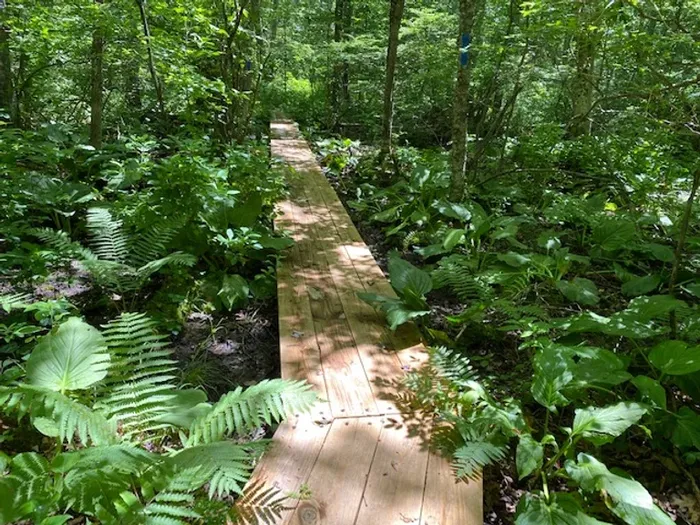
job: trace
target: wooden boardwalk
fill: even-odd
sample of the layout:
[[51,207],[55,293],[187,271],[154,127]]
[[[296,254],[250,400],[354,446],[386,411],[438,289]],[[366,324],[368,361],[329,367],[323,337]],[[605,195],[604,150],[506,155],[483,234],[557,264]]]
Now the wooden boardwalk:
[[278,266],[279,321],[282,378],[306,380],[314,386],[321,400],[311,414],[295,417],[281,425],[275,434],[272,448],[263,456],[250,481],[276,485],[284,494],[305,495],[291,499],[290,509],[283,514],[280,524],[374,525],[411,524],[436,525],[482,525],[482,483],[455,481],[448,461],[428,450],[431,426],[402,406],[401,380],[406,372],[425,363],[426,353],[415,327],[409,326],[393,334],[386,327],[383,317],[356,297],[359,290],[394,295],[389,284],[315,160],[306,142],[299,138],[297,126],[289,121],[272,123],[272,153],[294,169],[289,176],[290,198],[280,205],[276,228],[288,232],[297,243]]

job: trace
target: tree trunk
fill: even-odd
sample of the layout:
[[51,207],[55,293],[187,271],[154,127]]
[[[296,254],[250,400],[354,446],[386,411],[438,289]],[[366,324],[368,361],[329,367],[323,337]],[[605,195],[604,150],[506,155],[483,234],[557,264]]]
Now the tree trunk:
[[382,157],[392,154],[393,113],[394,105],[395,72],[396,68],[399,37],[400,28],[404,9],[405,0],[391,0],[389,19],[389,36],[387,52],[386,74],[385,79],[383,115],[381,150]]
[[[344,60],[338,59],[335,63],[333,69],[333,77],[331,83],[331,126],[333,130],[338,131],[340,126],[340,122],[342,110],[342,102],[345,97],[341,95],[341,89],[344,93],[343,85],[345,84],[346,68],[347,65]],[[338,45],[344,40],[347,4],[345,3],[349,0],[335,0],[334,28],[334,35],[333,40]]]
[[[94,148],[99,149],[102,147],[102,120],[103,98],[103,64],[104,42],[104,32],[101,19],[101,13],[98,12],[96,25],[93,30],[92,41],[91,64],[91,98],[90,105],[91,109],[90,130],[90,143]],[[93,0],[98,8],[102,4],[103,0]]]
[[148,66],[152,81],[153,82],[158,106],[161,117],[165,117],[165,111],[162,84],[157,74],[152,50],[151,37],[146,9],[146,0],[136,0],[139,9],[145,41],[146,41]]
[[469,49],[472,39],[472,34],[476,13],[476,7],[475,0],[459,0],[459,45],[460,49],[458,70],[453,103],[453,122],[451,160],[451,177],[450,198],[454,201],[459,201],[463,198],[466,183],[468,116],[468,103],[471,63]]
[[590,134],[591,130],[590,112],[593,106],[593,98],[595,83],[595,66],[597,47],[597,29],[589,28],[594,22],[596,8],[595,4],[597,0],[576,0],[579,4],[576,15],[579,24],[574,39],[575,44],[576,68],[571,87],[572,105],[572,118],[569,124],[569,136],[578,137]]
[[10,44],[10,28],[5,24],[6,8],[5,0],[0,0],[0,110],[12,114],[13,98],[12,71]]

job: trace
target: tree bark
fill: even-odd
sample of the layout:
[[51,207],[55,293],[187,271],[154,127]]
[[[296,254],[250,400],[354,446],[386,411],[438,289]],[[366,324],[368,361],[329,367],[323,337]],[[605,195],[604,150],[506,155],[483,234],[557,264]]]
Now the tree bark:
[[0,0],[0,109],[8,113],[12,113],[13,101],[12,67],[10,45],[10,28],[5,24],[6,10],[6,4],[5,0]]
[[[102,147],[102,121],[103,99],[103,65],[104,43],[104,31],[101,20],[101,15],[98,11],[96,25],[93,30],[92,41],[91,64],[91,96],[90,105],[91,109],[90,130],[90,143],[94,148],[99,149]],[[103,0],[93,0],[97,8],[102,4]]]
[[450,198],[454,201],[459,201],[463,198],[466,184],[468,116],[468,105],[471,63],[469,51],[476,13],[476,0],[459,0],[459,62],[454,96],[453,109],[452,147],[451,154],[451,177]]
[[387,57],[384,96],[383,117],[381,148],[382,157],[392,154],[393,115],[394,105],[395,74],[397,59],[400,27],[401,25],[405,0],[391,0],[389,19],[389,37],[387,51]]
[[[333,77],[331,83],[331,126],[333,130],[338,131],[340,127],[340,122],[343,111],[343,104],[348,98],[348,68],[346,60],[337,59],[333,67]],[[345,39],[346,23],[348,22],[349,0],[335,0],[334,23],[334,33],[333,40],[338,45]]]
[[576,16],[579,26],[574,36],[576,68],[571,87],[572,105],[572,116],[568,129],[570,137],[580,137],[591,134],[591,124],[590,115],[593,105],[593,99],[595,83],[595,66],[598,40],[597,29],[589,28],[594,22],[597,0],[577,0],[578,6]]
[[165,117],[165,111],[162,85],[156,70],[152,49],[151,37],[146,8],[146,0],[136,0],[137,6],[138,4],[147,50],[147,58],[149,71],[154,87],[158,106],[161,117]]

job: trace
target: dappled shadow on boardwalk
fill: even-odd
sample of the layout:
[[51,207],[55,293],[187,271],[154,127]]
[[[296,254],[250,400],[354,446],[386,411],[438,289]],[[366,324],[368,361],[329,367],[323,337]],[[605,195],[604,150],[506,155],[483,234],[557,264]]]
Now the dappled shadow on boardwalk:
[[273,439],[274,446],[263,458],[255,472],[254,480],[274,481],[280,491],[295,495],[294,509],[286,512],[278,523],[325,524],[331,525],[420,523],[438,525],[481,523],[481,482],[456,482],[446,459],[435,453],[431,446],[435,425],[432,415],[417,410],[403,381],[406,374],[424,366],[428,357],[415,327],[407,324],[395,334],[387,329],[384,318],[356,296],[359,291],[394,296],[392,289],[336,195],[322,173],[306,143],[299,139],[295,127],[287,122],[273,125],[273,134],[284,139],[272,141],[272,153],[289,164],[289,198],[280,204],[276,227],[288,233],[296,242],[278,264],[278,282],[281,364],[283,378],[309,381],[321,400],[310,414],[298,416],[280,426]]

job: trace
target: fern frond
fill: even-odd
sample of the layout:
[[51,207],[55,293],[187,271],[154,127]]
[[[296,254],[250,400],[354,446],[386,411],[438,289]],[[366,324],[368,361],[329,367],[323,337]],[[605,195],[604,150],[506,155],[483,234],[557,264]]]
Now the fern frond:
[[432,274],[436,288],[441,288],[446,287],[452,290],[462,302],[469,303],[474,301],[485,302],[489,302],[493,299],[495,294],[488,280],[482,276],[476,273],[475,263],[470,257],[461,255],[452,255],[441,260],[439,265]]
[[87,212],[87,228],[90,234],[92,249],[96,256],[103,261],[110,261],[125,264],[127,263],[129,254],[129,240],[124,231],[122,221],[116,220],[108,210],[104,208],[90,208]]
[[15,294],[0,295],[0,308],[9,314],[12,310],[23,309],[30,305],[32,301],[32,297],[30,294],[22,293],[13,293]]
[[116,439],[116,425],[114,421],[110,421],[98,412],[60,393],[26,385],[21,386],[0,388],[0,406],[4,406],[8,410],[16,410],[21,417],[29,413],[34,417],[41,417],[49,419],[55,423],[59,439],[63,442],[74,442],[76,435],[82,444],[92,443],[99,445],[114,443]]
[[132,244],[131,249],[132,249],[131,258],[135,266],[143,266],[152,261],[163,257],[167,252],[168,246],[177,233],[179,225],[172,225],[163,223],[150,225],[148,229],[141,232]]
[[453,457],[453,464],[458,478],[466,477],[473,479],[480,478],[484,467],[493,463],[503,460],[506,456],[507,447],[496,445],[487,441],[473,441],[467,442],[456,450]]
[[[166,429],[171,427],[158,419],[167,412],[169,406],[176,396],[176,378],[171,372],[176,369],[176,362],[171,357],[172,351],[164,348],[167,344],[164,337],[155,332],[156,323],[144,314],[124,313],[103,327],[103,333],[112,359],[109,376],[103,387],[103,395],[98,406],[111,419],[117,420],[126,440],[138,434]],[[154,434],[149,439],[157,439],[158,435]]]
[[307,383],[281,380],[266,380],[244,390],[240,387],[226,394],[207,412],[196,419],[190,429],[189,446],[221,440],[224,436],[228,436],[280,420],[289,415],[307,410],[316,402],[316,396]]
[[49,228],[35,228],[28,231],[33,235],[38,238],[41,242],[45,244],[55,251],[63,255],[76,258],[85,261],[97,259],[95,255],[91,250],[84,247],[77,242],[73,241],[67,233],[61,230],[57,231]]
[[136,271],[140,278],[144,278],[153,274],[159,271],[166,266],[182,266],[191,267],[196,263],[197,259],[193,255],[180,252],[175,252],[166,256],[156,260],[152,260],[146,264],[138,268]]
[[471,389],[474,381],[478,380],[478,375],[474,370],[468,357],[461,355],[455,351],[442,347],[439,347],[430,349],[430,363],[434,370],[437,376],[449,381],[454,386],[463,389]]
[[281,519],[283,512],[292,508],[284,504],[289,499],[279,489],[274,486],[266,486],[265,481],[259,480],[247,485],[244,495],[236,501],[234,509],[234,523],[246,525],[272,525],[278,523]]
[[194,491],[203,485],[202,481],[209,482],[208,494],[210,498],[228,495],[233,493],[240,494],[252,471],[253,465],[252,461],[253,457],[249,449],[231,442],[223,441],[186,448],[178,452],[169,458],[169,464],[177,471],[190,471],[196,473],[192,478],[192,485],[188,488]]
[[50,501],[51,491],[52,475],[49,463],[43,456],[33,452],[29,452],[19,454],[12,459],[10,474],[7,478],[10,482],[14,484],[15,492],[15,503],[21,503],[32,501]]

